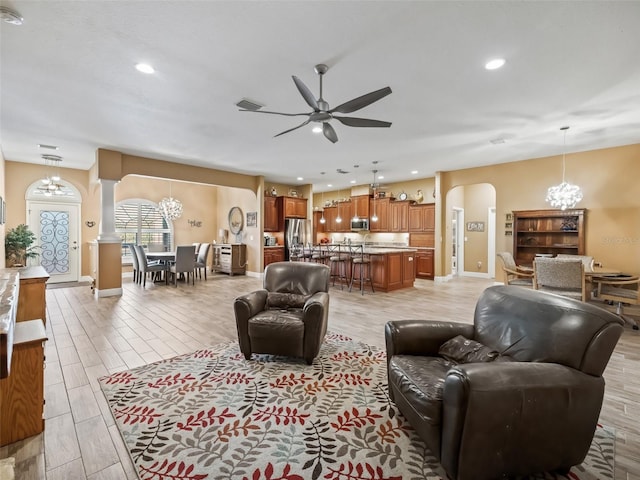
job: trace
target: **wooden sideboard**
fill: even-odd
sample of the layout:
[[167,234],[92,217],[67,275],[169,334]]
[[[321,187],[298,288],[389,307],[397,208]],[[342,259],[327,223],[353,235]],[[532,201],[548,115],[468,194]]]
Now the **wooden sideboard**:
[[[31,298],[30,280],[42,274],[33,271],[24,279],[27,290],[22,290],[23,279],[20,272],[28,269],[0,269],[0,446],[4,446],[37,434],[44,430],[43,410],[44,404],[44,341],[47,341],[44,323],[41,319],[24,319],[18,322],[18,314],[27,315],[30,309],[20,311],[20,304],[29,306],[39,301],[40,297]],[[44,310],[45,306],[40,304],[40,309]]]
[[18,270],[20,281],[20,291],[16,321],[19,322],[30,320],[41,319],[46,327],[46,283],[49,278],[47,271],[41,266],[19,268]]

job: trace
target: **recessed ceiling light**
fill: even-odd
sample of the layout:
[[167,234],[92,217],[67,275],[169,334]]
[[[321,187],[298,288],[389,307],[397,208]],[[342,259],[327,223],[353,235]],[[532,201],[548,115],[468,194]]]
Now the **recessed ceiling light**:
[[297,181],[302,181],[305,179],[302,177],[297,177]]
[[379,179],[381,180],[385,178],[384,177],[383,175],[379,175],[378,178]]
[[356,180],[352,180],[351,179],[350,184],[355,184],[356,182]]
[[151,65],[143,63],[137,63],[135,67],[138,71],[143,72],[141,73],[151,74],[155,72],[154,68]]
[[496,58],[491,60],[485,64],[485,68],[488,70],[493,70],[501,68],[505,63],[505,59],[500,58]]
[[318,133],[322,133],[323,130],[321,126],[315,126],[312,128],[312,132],[318,134]]
[[418,174],[418,171],[416,170],[412,170],[411,173],[413,175]]
[[332,184],[327,184],[327,187],[332,187]]
[[16,11],[4,6],[0,6],[0,19],[6,23],[19,26],[23,24],[23,17]]

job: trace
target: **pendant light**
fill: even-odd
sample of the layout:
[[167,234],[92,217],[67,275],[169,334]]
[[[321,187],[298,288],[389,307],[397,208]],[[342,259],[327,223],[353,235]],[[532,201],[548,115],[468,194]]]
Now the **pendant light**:
[[579,186],[571,184],[565,181],[565,167],[566,145],[566,134],[569,127],[565,126],[560,129],[564,132],[564,140],[562,160],[562,183],[555,186],[549,187],[545,200],[554,208],[559,208],[562,210],[569,208],[574,208],[577,203],[582,200],[583,196],[582,192]]
[[324,217],[324,207],[323,192],[321,192],[321,206],[322,210],[321,219],[318,221],[322,224],[324,224],[326,223],[326,219]]
[[[339,224],[342,222],[342,218],[340,216],[340,206],[339,208],[340,201],[338,200],[337,204],[338,212],[336,217],[335,220],[336,223]],[[341,190],[340,189],[338,195],[342,194],[341,193]]]
[[376,174],[378,170],[373,170],[373,181],[372,185],[374,194],[373,209],[373,214],[371,218],[372,223],[373,222],[377,222],[378,221],[378,217],[376,213],[376,205],[377,201],[376,194]]
[[178,200],[173,198],[171,194],[171,182],[169,182],[170,194],[168,198],[166,197],[162,199],[159,203],[158,208],[163,217],[168,221],[177,219],[177,218],[181,217],[183,208],[182,203]]

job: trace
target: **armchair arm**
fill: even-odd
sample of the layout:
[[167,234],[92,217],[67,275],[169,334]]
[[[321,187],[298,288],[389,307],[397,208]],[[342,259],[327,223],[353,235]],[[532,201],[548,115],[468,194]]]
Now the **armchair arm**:
[[389,321],[385,326],[385,340],[388,360],[394,355],[437,355],[440,346],[448,340],[458,335],[462,335],[468,338],[472,338],[474,333],[474,325],[454,322],[446,322],[423,320],[400,320],[396,321]]
[[329,306],[329,294],[326,292],[317,292],[307,299],[303,308],[303,315],[302,320],[305,328],[304,345],[305,359],[312,361],[318,353],[327,330]]
[[[473,478],[478,470],[484,472],[486,478],[500,477],[500,472],[517,472],[543,465],[552,469],[568,467],[582,462],[591,442],[600,412],[604,391],[603,377],[592,376],[559,364],[527,362],[506,362],[502,363],[477,363],[458,365],[450,370],[445,381],[443,396],[441,462],[449,473],[456,472],[451,478]],[[564,452],[561,461],[547,452]],[[542,442],[546,445],[545,449],[531,448]],[[549,461],[565,463],[550,465]],[[471,465],[476,471],[466,471]]]
[[250,355],[251,350],[248,329],[249,319],[261,311],[265,309],[267,298],[267,291],[262,289],[237,297],[234,302],[234,310],[235,314],[239,345],[242,352]]
[[516,266],[516,270],[515,271],[507,269],[509,272],[524,278],[533,278],[534,274],[532,269],[525,268],[520,266]]

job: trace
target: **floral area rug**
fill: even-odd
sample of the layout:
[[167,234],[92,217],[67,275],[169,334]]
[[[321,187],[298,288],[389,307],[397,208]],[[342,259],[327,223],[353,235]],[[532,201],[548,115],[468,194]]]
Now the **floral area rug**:
[[[251,480],[339,480],[446,479],[444,471],[388,397],[385,351],[329,333],[318,357],[310,367],[302,361],[266,355],[253,356],[252,361],[246,361],[235,344],[224,344],[101,378],[101,386],[140,478],[146,480],[246,479]],[[538,479],[604,480],[613,479],[613,431],[599,426],[586,462],[572,469],[568,476],[540,475]]]

